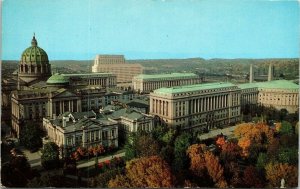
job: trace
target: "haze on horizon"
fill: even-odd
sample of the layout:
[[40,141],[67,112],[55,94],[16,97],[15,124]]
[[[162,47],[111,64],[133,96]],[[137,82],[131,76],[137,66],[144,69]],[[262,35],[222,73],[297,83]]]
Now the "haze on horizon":
[[38,41],[38,45],[46,51],[50,60],[93,60],[96,54],[123,54],[128,59],[158,59],[199,57],[207,59],[220,58],[299,58],[299,6],[297,1],[271,1],[245,0],[241,1],[235,0],[228,1],[206,0],[189,0],[185,1],[175,0],[147,0],[143,1],[131,0],[118,1],[114,0],[47,0],[43,1],[37,0],[7,0],[2,2],[2,60],[19,60],[21,54],[30,44],[34,31]]

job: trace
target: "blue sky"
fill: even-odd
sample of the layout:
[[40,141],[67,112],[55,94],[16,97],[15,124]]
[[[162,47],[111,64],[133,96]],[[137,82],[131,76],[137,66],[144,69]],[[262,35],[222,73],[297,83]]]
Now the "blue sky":
[[183,58],[195,57],[210,58],[282,58],[299,57],[299,7],[297,1],[234,0],[230,1],[212,0],[3,0],[2,5],[2,60],[19,60],[22,52],[29,46],[34,32],[38,41],[39,46],[47,52],[50,60],[62,60],[66,59],[77,60],[91,60],[98,54],[124,54],[127,59]]

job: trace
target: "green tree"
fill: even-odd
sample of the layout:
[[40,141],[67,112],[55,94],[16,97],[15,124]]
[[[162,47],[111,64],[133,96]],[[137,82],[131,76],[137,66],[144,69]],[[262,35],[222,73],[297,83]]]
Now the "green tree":
[[59,147],[53,142],[49,142],[45,144],[42,151],[41,160],[42,166],[46,169],[51,169],[59,167],[60,164],[59,159]]
[[280,148],[279,151],[278,155],[278,159],[280,163],[297,164],[298,162],[298,146],[297,148],[293,147],[295,148],[284,147],[286,148]]
[[182,171],[180,170],[188,169],[189,165],[189,159],[186,153],[186,152],[188,148],[192,143],[192,136],[188,133],[184,133],[182,134],[176,138],[174,145],[174,153],[173,170],[175,170],[177,172]]
[[20,136],[20,140],[23,145],[30,150],[34,151],[35,150],[40,149],[38,148],[42,147],[42,132],[38,125],[35,125],[31,123],[27,123],[29,124],[25,124]]
[[279,133],[283,135],[285,134],[288,135],[292,135],[293,133],[293,129],[292,125],[288,122],[287,121],[283,121],[281,124],[281,126],[279,130]]
[[268,157],[266,153],[259,153],[257,160],[256,166],[259,170],[263,170],[265,166],[268,161]]
[[26,157],[24,156],[13,156],[10,161],[1,165],[1,181],[4,186],[11,187],[25,187],[29,179],[31,179],[32,174],[31,173],[31,168],[29,163]]
[[159,153],[160,148],[158,142],[155,140],[149,135],[143,135],[138,137],[136,145],[136,149],[138,157],[144,157],[158,155]]

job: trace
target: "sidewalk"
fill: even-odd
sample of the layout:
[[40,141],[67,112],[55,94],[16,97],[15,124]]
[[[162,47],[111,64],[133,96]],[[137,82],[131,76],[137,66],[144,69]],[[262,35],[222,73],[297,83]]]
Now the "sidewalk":
[[[110,156],[99,159],[98,160],[99,164],[101,162],[107,161],[105,160],[110,160],[114,157],[123,157],[125,156],[125,152],[124,152]],[[91,161],[77,165],[77,168],[81,168],[93,166],[95,163],[94,159],[93,161],[92,159]]]
[[222,133],[224,135],[229,136],[233,134],[233,132],[237,126],[230,126],[232,127],[227,127],[222,129],[210,130],[209,133],[203,134],[198,136],[199,139],[201,140],[205,140],[211,138],[213,138]]

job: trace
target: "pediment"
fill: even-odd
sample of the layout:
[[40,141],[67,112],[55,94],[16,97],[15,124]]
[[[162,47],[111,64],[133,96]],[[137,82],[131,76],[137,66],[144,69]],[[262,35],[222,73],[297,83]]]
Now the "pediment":
[[67,90],[60,92],[57,94],[52,97],[54,98],[65,98],[77,96],[76,94],[71,92]]

